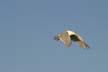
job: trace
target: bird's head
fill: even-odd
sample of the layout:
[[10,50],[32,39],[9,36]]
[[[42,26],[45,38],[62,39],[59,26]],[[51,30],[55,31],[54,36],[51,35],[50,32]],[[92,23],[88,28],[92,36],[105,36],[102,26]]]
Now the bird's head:
[[60,41],[59,37],[60,36],[54,36],[54,40],[58,41],[59,39]]

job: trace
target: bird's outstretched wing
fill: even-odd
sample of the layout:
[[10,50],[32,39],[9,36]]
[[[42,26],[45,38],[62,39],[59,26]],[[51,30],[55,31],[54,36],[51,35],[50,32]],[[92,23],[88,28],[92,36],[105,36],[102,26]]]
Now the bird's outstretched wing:
[[90,48],[87,43],[86,43],[82,41],[77,41],[80,46],[80,47],[85,48]]
[[90,48],[88,44],[86,43],[82,37],[77,34],[75,35],[77,36],[79,40],[76,42],[81,46],[79,47],[86,48]]
[[59,36],[61,41],[67,46],[71,46],[72,43],[70,37],[66,31],[64,32],[62,32]]

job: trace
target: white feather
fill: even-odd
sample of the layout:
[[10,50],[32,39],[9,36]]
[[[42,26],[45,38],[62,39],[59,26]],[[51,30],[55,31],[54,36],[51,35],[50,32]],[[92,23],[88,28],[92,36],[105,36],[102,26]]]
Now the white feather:
[[67,31],[70,37],[71,34],[72,35],[77,34],[73,31],[67,30]]

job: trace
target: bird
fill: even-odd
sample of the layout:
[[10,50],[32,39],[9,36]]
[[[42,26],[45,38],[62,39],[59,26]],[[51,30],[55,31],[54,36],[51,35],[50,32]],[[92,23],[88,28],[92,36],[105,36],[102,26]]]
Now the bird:
[[81,48],[91,48],[89,46],[79,34],[74,31],[68,30],[64,30],[66,31],[62,32],[59,34],[55,36],[54,35],[54,40],[58,41],[62,41],[63,42],[65,46],[69,47],[73,44],[71,43],[74,42],[78,43]]

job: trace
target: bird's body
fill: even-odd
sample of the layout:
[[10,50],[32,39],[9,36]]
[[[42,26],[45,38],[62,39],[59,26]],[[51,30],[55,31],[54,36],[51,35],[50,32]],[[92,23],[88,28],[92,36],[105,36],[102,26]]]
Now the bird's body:
[[72,41],[76,42],[81,46],[79,47],[85,48],[89,48],[88,44],[86,44],[82,37],[77,34],[77,33],[73,31],[68,30],[66,31],[65,31],[61,33],[54,37],[54,39],[58,41],[59,40],[63,42],[66,46],[71,46],[72,42]]

